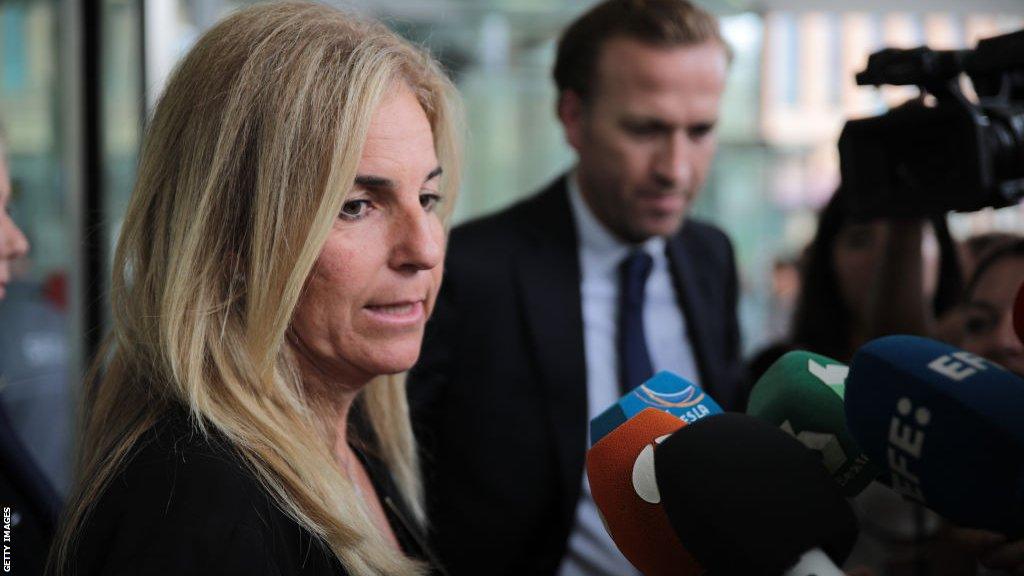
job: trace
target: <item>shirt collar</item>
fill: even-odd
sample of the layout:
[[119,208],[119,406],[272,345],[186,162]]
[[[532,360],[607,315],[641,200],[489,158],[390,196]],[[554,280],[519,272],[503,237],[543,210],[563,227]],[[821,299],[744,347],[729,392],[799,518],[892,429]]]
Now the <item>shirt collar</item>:
[[567,177],[567,185],[570,202],[579,240],[581,250],[596,255],[606,256],[618,262],[630,251],[640,246],[658,262],[664,257],[665,247],[665,238],[658,236],[653,237],[638,245],[624,242],[615,236],[597,219],[584,199],[579,186],[577,170],[573,170]]

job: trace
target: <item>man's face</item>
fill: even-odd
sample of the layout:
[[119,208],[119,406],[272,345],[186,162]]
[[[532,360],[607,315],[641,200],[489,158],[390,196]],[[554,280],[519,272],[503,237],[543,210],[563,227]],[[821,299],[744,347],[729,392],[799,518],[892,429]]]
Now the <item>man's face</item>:
[[623,241],[639,242],[654,236],[669,236],[679,229],[685,215],[705,181],[717,144],[715,129],[728,66],[725,48],[715,42],[683,47],[654,47],[630,38],[614,38],[605,42],[598,60],[596,81],[589,102],[583,103],[573,91],[564,92],[559,103],[559,114],[569,142],[579,156],[578,171],[582,195],[599,220]]

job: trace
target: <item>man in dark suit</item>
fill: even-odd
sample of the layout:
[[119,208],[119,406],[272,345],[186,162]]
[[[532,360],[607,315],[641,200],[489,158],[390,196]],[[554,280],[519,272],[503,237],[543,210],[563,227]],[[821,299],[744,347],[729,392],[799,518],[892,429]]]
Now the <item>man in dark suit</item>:
[[657,370],[669,369],[695,381],[727,409],[742,409],[736,274],[731,243],[718,228],[685,217],[704,181],[716,147],[715,128],[730,55],[713,16],[683,0],[606,0],[572,23],[560,40],[554,75],[559,90],[558,117],[579,160],[575,168],[534,196],[502,212],[456,228],[451,234],[443,288],[426,336],[421,360],[409,378],[410,404],[423,455],[430,518],[436,546],[453,575],[592,575],[636,573],[605,533],[583,475],[589,420]]

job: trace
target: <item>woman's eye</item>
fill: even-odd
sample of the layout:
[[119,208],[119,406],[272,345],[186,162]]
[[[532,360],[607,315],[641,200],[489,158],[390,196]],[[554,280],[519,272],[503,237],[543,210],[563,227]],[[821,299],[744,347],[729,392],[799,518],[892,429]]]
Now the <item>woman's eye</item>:
[[371,202],[368,200],[349,200],[344,203],[339,216],[347,220],[356,220],[365,216],[371,207]]
[[991,331],[994,325],[992,321],[984,316],[980,315],[968,315],[965,321],[964,328],[967,333],[976,336],[981,336]]
[[425,193],[420,195],[420,204],[427,212],[431,212],[435,210],[438,204],[442,203],[442,199],[439,194],[431,193]]

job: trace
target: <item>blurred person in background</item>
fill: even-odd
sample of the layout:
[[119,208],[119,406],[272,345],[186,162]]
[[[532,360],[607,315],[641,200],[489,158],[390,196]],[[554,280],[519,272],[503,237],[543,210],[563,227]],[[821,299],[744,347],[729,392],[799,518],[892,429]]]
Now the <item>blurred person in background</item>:
[[894,332],[935,336],[938,320],[956,305],[962,281],[954,245],[943,220],[931,222],[939,258],[925,248],[930,242],[925,221],[891,221],[879,218],[869,219],[854,218],[849,214],[841,188],[819,213],[816,234],[801,259],[801,280],[790,333],[787,339],[769,346],[752,357],[748,371],[751,384],[777,359],[790,349],[805,349],[848,363],[857,349],[870,339]]
[[[976,262],[973,275],[968,279],[962,311],[962,339],[958,344],[962,348],[999,364],[1024,378],[1024,346],[1014,330],[1013,317],[1016,295],[1024,281],[1024,237],[1000,233],[984,239],[986,244]],[[983,567],[1003,573],[1024,574],[1024,540],[1014,540],[1004,535],[981,530],[955,528],[950,530],[948,536],[954,545],[964,546],[977,557]]]
[[[0,306],[0,379],[0,403],[7,414],[9,424],[22,439],[26,448],[54,488],[63,495],[70,484],[75,402],[72,380],[76,377],[71,366],[66,271],[64,266],[46,268],[39,263],[46,258],[34,250],[31,255],[14,260],[0,276],[0,289],[5,305]],[[22,198],[22,207],[30,207],[40,199],[28,196],[40,193],[40,189],[21,185],[12,174],[10,165],[4,165],[4,171],[9,192],[8,210],[10,216],[15,196]],[[22,225],[41,238],[44,246],[56,231],[37,220],[34,227],[30,208],[20,215]],[[14,165],[13,152],[3,159]]]
[[1014,238],[1004,238],[983,252],[975,267],[975,272],[966,285],[963,316],[963,337],[959,344],[962,348],[999,364],[1024,378],[1024,347],[1013,328],[1013,312],[1017,293],[1024,281],[1024,239],[1018,236]]
[[746,401],[741,389],[740,337],[736,312],[738,285],[732,243],[718,227],[688,216],[693,203],[702,189],[717,148],[716,128],[731,55],[715,17],[686,0],[609,0],[597,4],[569,25],[560,38],[553,75],[558,89],[557,114],[567,140],[578,156],[576,165],[537,194],[501,212],[460,226],[453,232],[438,312],[429,324],[422,360],[410,376],[409,395],[418,437],[422,444],[430,510],[440,553],[456,575],[629,575],[637,572],[615,547],[602,523],[584,475],[589,420],[658,371],[667,369],[698,383],[726,409],[741,409]]
[[[806,254],[803,286],[792,338],[754,359],[750,371],[756,379],[782,352],[803,347],[848,363],[856,349],[867,340],[890,333],[916,333],[948,342],[1000,364],[1024,376],[1024,348],[1013,330],[1013,310],[1016,292],[1024,281],[1024,239],[1009,233],[988,233],[963,241],[959,254],[967,272],[961,299],[955,299],[957,278],[947,278],[956,268],[950,268],[952,245],[945,230],[936,228],[943,261],[937,282],[922,255],[923,223],[914,221],[891,222],[850,220],[837,193],[821,213],[817,234]],[[873,485],[856,500],[864,535],[851,555],[850,562],[870,566],[879,574],[919,574],[959,576],[978,573],[975,558],[986,568],[1024,573],[1024,541],[1010,541],[1004,535],[952,527],[931,513],[916,517],[912,506],[887,489]],[[889,324],[881,326],[878,316],[887,314]],[[890,299],[878,305],[879,295]]]
[[0,299],[6,297],[8,286],[13,280],[13,265],[19,260],[27,256],[29,249],[29,243],[24,234],[14,221],[11,214],[13,210],[12,185],[7,163],[6,136],[0,129]]
[[[0,404],[0,514],[5,530],[10,526],[10,540],[4,540],[4,564],[0,566],[0,570],[28,576],[41,575],[54,532],[60,505],[59,497],[22,442],[1,402]],[[6,158],[4,136],[0,132],[0,307],[4,307],[8,289],[13,279],[12,266],[28,254],[30,244],[11,216],[12,202],[12,188]],[[0,369],[0,393],[6,385],[5,374]],[[3,323],[0,330],[8,331],[13,328]]]
[[[972,279],[975,275],[975,271],[979,263],[989,251],[1018,240],[1019,236],[1011,233],[1003,232],[987,232],[971,236],[957,244],[957,252],[963,279]],[[966,335],[967,320],[965,316],[967,312],[965,308],[967,301],[962,297],[954,306],[946,310],[941,319],[936,325],[933,336],[938,339],[961,347]]]
[[453,86],[431,58],[379,24],[310,2],[262,3],[230,15],[200,38],[173,74],[147,128],[138,175],[112,265],[112,332],[85,383],[80,468],[48,570],[55,575],[422,575],[433,570],[420,533],[425,522],[416,457],[401,374],[415,362],[440,283],[448,219],[458,186],[459,167],[457,101]]
[[[817,230],[801,261],[801,287],[789,338],[766,348],[751,358],[748,369],[751,388],[774,361],[790,350],[801,349],[819,353],[848,364],[859,347],[871,339],[890,333],[909,333],[935,337],[957,320],[950,312],[956,305],[961,281],[955,247],[943,220],[856,218],[849,213],[842,188],[836,192],[819,214]],[[854,500],[862,531],[847,565],[868,567],[878,574],[913,575],[923,568],[930,576],[961,576],[973,570],[973,563],[963,550],[948,546],[938,538],[939,520],[935,515],[918,514],[913,505],[888,488],[875,482]],[[938,250],[929,250],[928,245],[938,245]]]

